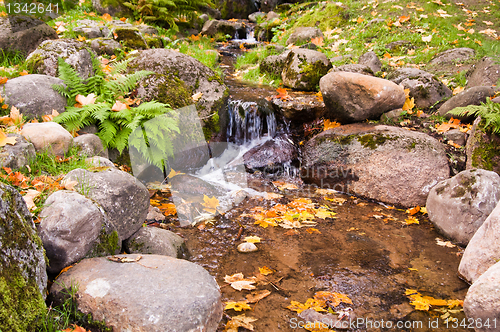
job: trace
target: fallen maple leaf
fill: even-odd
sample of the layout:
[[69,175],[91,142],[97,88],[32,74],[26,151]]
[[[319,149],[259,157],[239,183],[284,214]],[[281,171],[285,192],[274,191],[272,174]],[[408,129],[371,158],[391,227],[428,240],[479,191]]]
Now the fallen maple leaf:
[[60,114],[56,111],[58,110],[53,109],[51,113],[52,114],[43,115],[42,118],[43,122],[49,122],[53,121],[54,118]]
[[273,181],[272,184],[276,186],[279,190],[284,191],[288,189],[289,190],[296,190],[299,188],[295,185],[290,183],[287,183],[283,181]]
[[192,95],[193,102],[194,101],[196,102],[202,97],[203,93],[201,92],[199,92]]
[[271,269],[266,266],[265,266],[261,268],[259,266],[259,273],[265,276],[273,273],[273,271]]
[[414,224],[419,224],[419,220],[416,218],[412,216],[411,216],[405,219],[405,221],[407,225]]
[[399,22],[402,23],[406,22],[410,20],[410,16],[407,16],[403,15],[399,17]]
[[314,228],[307,228],[306,231],[310,234],[316,233],[321,234],[322,234],[318,229]]
[[85,96],[78,94],[75,98],[75,100],[83,106],[90,104],[94,104],[97,98],[95,94],[91,93],[85,97]]
[[243,314],[241,315],[232,317],[232,319],[227,323],[224,331],[227,332],[238,332],[238,327],[242,327],[251,331],[255,330],[254,329],[253,325],[251,323],[257,320],[257,319],[251,317],[247,317]]
[[16,143],[16,137],[7,137],[7,136],[4,132],[0,130],[0,147],[2,147],[6,145],[7,144],[11,145],[15,145]]
[[323,131],[324,131],[335,128],[341,126],[341,124],[335,121],[331,122],[329,121],[331,120],[327,119],[323,121],[324,127]]
[[246,298],[246,302],[249,303],[255,303],[266,297],[271,294],[271,292],[267,290],[262,290],[264,291],[252,292],[252,293],[247,295]]
[[34,203],[34,199],[40,195],[42,193],[36,190],[30,189],[29,189],[25,195],[23,195],[23,199],[24,199],[29,210],[31,211],[35,209],[36,209],[36,204]]
[[436,128],[438,132],[438,133],[442,133],[446,132],[451,129],[455,129],[460,127],[460,120],[458,119],[454,119],[453,117],[447,122],[445,122],[439,125],[438,124]]
[[428,35],[430,36],[422,36],[422,41],[426,42],[430,42],[432,39],[432,35]]
[[319,36],[321,37],[317,37],[311,38],[311,43],[312,43],[317,46],[324,46],[324,44],[323,37]]
[[216,209],[219,205],[219,200],[214,196],[211,198],[207,197],[209,196],[204,195],[204,199],[203,197],[204,203],[201,204],[205,207],[204,210],[213,214],[215,214],[216,210]]
[[106,13],[102,15],[101,18],[109,22],[113,20],[110,14],[108,13]]
[[20,76],[24,76],[29,75],[28,71],[26,70],[24,70],[19,73]]
[[261,238],[256,236],[248,236],[244,238],[244,241],[251,243],[260,243]]
[[419,206],[415,206],[417,207],[411,208],[406,210],[406,214],[407,213],[411,216],[416,214],[416,213],[420,212],[421,207]]
[[6,77],[0,77],[0,84],[5,84],[8,80],[8,78]]
[[79,35],[78,34],[77,40],[81,42],[85,41],[86,39],[86,37]]
[[278,98],[282,100],[288,100],[292,99],[291,96],[289,96],[287,89],[283,88],[277,88],[276,90],[278,93],[279,94],[273,97]]
[[111,109],[113,111],[118,112],[126,109],[130,107],[128,105],[117,100],[116,100],[114,104]]
[[88,331],[81,327],[77,325],[73,324],[72,327],[68,328],[64,330],[61,331],[63,332],[88,332]]
[[246,302],[242,301],[237,302],[231,301],[227,302],[226,301],[226,305],[224,309],[225,310],[234,309],[232,310],[238,311],[247,310],[251,310],[252,308]]

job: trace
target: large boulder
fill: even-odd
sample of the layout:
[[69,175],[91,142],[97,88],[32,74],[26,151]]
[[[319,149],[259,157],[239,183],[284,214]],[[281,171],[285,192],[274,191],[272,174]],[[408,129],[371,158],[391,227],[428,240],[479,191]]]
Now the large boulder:
[[40,44],[37,49],[28,55],[26,62],[27,67],[34,73],[47,75],[55,77],[58,75],[58,57],[62,58],[76,70],[82,79],[86,79],[93,75],[92,60],[91,61],[92,56],[96,56],[91,49],[90,51],[86,44],[72,39],[60,39],[58,40],[47,40]]
[[280,54],[276,55],[270,55],[263,59],[259,63],[259,69],[260,73],[271,74],[271,75],[280,77],[286,62],[290,49]]
[[215,7],[220,9],[221,17],[223,19],[231,19],[235,18],[246,19],[248,15],[254,12],[258,11],[258,9],[255,1],[249,0],[216,0],[215,3]]
[[414,68],[400,68],[389,74],[387,78],[397,84],[401,84],[402,85],[410,90],[410,97],[414,98],[415,105],[419,108],[428,108],[440,102],[444,99],[452,96],[452,91],[445,85],[431,74],[427,72]]
[[479,227],[480,227],[495,207],[500,199],[500,176],[494,172],[477,169],[463,171],[449,179],[442,181],[432,188],[427,199],[426,206],[430,220],[436,227],[439,230],[447,236],[465,247]]
[[500,175],[500,138],[497,134],[486,132],[484,128],[485,121],[479,117],[474,121],[466,146],[466,169],[479,168],[495,172]]
[[498,331],[500,327],[497,326],[500,315],[500,263],[496,263],[477,279],[468,290],[467,294],[464,301],[464,311],[469,321],[476,322],[472,325],[476,332],[485,332]]
[[294,89],[308,91],[312,91],[316,89],[322,76],[324,76],[332,66],[327,57],[322,53],[317,51],[305,49],[293,49],[287,56],[281,76],[284,85]]
[[361,74],[365,75],[374,76],[374,73],[370,67],[366,65],[362,64],[344,64],[346,65],[341,65],[337,67],[332,68],[329,72],[348,72]]
[[59,124],[54,122],[45,122],[41,123],[26,123],[21,131],[22,136],[33,144],[37,152],[45,152],[59,156],[64,156],[69,150],[73,143],[73,137],[68,131]]
[[0,85],[1,96],[5,98],[5,104],[17,107],[23,115],[29,119],[38,118],[44,115],[51,114],[53,109],[60,113],[64,112],[67,104],[66,99],[56,91],[52,89],[52,85],[59,85],[63,83],[61,79],[45,75],[32,74],[9,79],[4,85]]
[[498,261],[498,257],[500,257],[500,244],[498,240],[498,234],[500,234],[500,204],[497,204],[495,208],[477,231],[469,242],[463,254],[459,267],[459,274],[466,280],[471,283],[474,283],[478,278]]
[[310,42],[312,38],[322,38],[324,37],[322,32],[320,29],[312,27],[297,27],[293,32],[287,40],[286,43],[287,45],[294,44],[298,44]]
[[[190,95],[202,93],[196,104],[200,118],[204,119],[204,127],[213,132],[217,132],[225,125],[219,118],[224,119],[225,104],[229,95],[228,89],[221,78],[212,70],[197,60],[187,55],[168,49],[152,49],[141,51],[137,57],[129,63],[129,71],[148,70],[155,72],[139,84],[138,91],[139,97],[148,100],[156,99],[161,102],[169,103],[173,107],[182,107],[193,103]],[[175,105],[176,100],[181,104]]]
[[58,39],[56,31],[51,27],[42,21],[31,17],[19,15],[12,15],[8,16],[0,17],[0,50],[5,51],[19,51],[26,55],[34,51],[39,44],[46,40],[53,39]]
[[36,159],[36,155],[34,146],[23,138],[20,134],[7,134],[7,137],[16,137],[16,142],[13,146],[8,144],[0,148],[0,167],[7,167],[15,170],[26,166]]
[[124,242],[124,247],[127,253],[148,254],[153,254],[173,257],[176,258],[185,258],[188,254],[187,248],[184,239],[172,232],[167,230],[155,227],[141,227],[140,229]]
[[482,103],[486,102],[486,98],[494,96],[496,91],[496,88],[492,86],[476,86],[467,89],[452,97],[443,104],[441,106],[438,111],[440,115],[448,119],[452,117],[462,119],[467,119],[469,116],[462,117],[457,115],[454,115],[447,113],[457,107],[464,107],[470,105],[479,105]]
[[87,256],[96,256],[118,254],[121,248],[121,242],[116,231],[107,219],[103,211],[89,199],[79,193],[72,191],[61,190],[50,195],[45,202],[45,205],[39,216],[41,220],[38,231],[44,246],[49,263],[48,271],[57,274],[65,267],[74,263]]
[[495,85],[499,82],[500,76],[500,64],[493,58],[485,57],[482,59],[470,69],[467,75],[467,88],[475,86],[491,86]]
[[187,261],[159,255],[119,255],[132,260],[142,258],[133,263],[121,263],[102,258],[86,259],[61,275],[51,289],[51,294],[55,299],[56,303],[60,303],[68,293],[61,285],[79,284],[79,288],[75,297],[80,312],[92,314],[93,319],[102,320],[115,331],[154,332],[198,331],[215,332],[223,313],[220,290],[214,278],[200,266]]
[[298,149],[288,137],[284,136],[279,136],[275,138],[257,146],[251,149],[244,154],[243,157],[245,168],[252,170],[260,170],[266,173],[273,173],[284,170],[284,165],[290,167],[293,162],[298,160]]
[[76,169],[68,173],[63,180],[66,182],[71,181],[79,182],[73,187],[77,190],[100,205],[106,214],[107,217],[116,229],[120,240],[127,239],[134,233],[139,230],[146,219],[149,205],[149,193],[145,186],[130,174],[114,168],[110,168],[102,171],[93,173],[83,169]]
[[34,223],[25,202],[21,196],[13,187],[0,183],[0,309],[0,326],[3,331],[23,332],[28,331],[35,331],[38,324],[37,319],[46,313],[46,306],[44,300],[46,295],[47,281],[46,265],[42,243],[36,232]]
[[395,127],[382,125],[374,126],[366,124],[350,124],[328,130],[314,137],[306,143],[303,149],[301,176],[304,181],[316,184],[322,188],[327,188],[360,195],[369,198],[388,203],[407,207],[425,204],[429,190],[439,182],[449,177],[449,169],[447,157],[442,144],[435,139],[423,133],[410,131]]
[[390,81],[383,79],[355,73],[341,72],[332,72],[320,79],[320,89],[322,93],[325,104],[328,109],[327,113],[329,118],[338,120],[344,123],[363,121],[370,119],[377,119],[385,112],[402,107],[405,101],[405,95],[403,89],[399,86]]

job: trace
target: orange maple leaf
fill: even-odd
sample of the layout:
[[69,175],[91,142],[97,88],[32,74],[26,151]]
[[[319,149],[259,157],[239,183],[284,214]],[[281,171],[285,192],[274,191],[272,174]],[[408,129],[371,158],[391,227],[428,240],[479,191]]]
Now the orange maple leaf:
[[118,112],[128,108],[130,107],[128,105],[117,100],[111,109],[113,111]]
[[335,121],[331,122],[329,121],[331,120],[325,119],[323,125],[324,123],[324,127],[323,131],[324,131],[335,128],[341,126],[341,124]]
[[24,76],[29,74],[28,71],[24,70],[18,74],[21,76]]
[[85,97],[85,96],[78,94],[75,98],[75,100],[83,106],[86,105],[90,104],[94,104],[97,98],[95,94],[92,93]]
[[399,17],[399,22],[402,23],[406,22],[410,20],[410,16],[405,16],[403,15]]
[[277,88],[276,90],[278,93],[279,94],[273,97],[278,98],[282,100],[288,100],[292,99],[289,95],[287,89],[283,88]]
[[0,84],[5,84],[7,82],[8,78],[6,77],[0,77]]
[[112,18],[110,14],[106,13],[102,15],[101,18],[109,22],[112,21]]
[[0,147],[2,147],[6,145],[7,144],[11,145],[15,145],[16,143],[16,137],[7,137],[7,135],[2,131],[0,131]]
[[442,133],[446,132],[451,129],[455,129],[460,127],[460,120],[458,119],[454,119],[453,117],[447,122],[445,122],[437,126],[436,128],[438,132],[438,133]]
[[311,38],[311,43],[312,43],[317,46],[324,46],[323,37],[313,37],[315,38]]

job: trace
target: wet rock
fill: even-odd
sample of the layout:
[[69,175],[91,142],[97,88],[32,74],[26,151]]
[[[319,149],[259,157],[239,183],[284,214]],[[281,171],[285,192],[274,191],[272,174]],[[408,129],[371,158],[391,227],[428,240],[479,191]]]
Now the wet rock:
[[248,16],[248,20],[253,23],[257,23],[260,18],[264,18],[266,15],[267,14],[262,12],[258,11],[260,12],[255,12],[251,14]]
[[434,57],[429,63],[431,65],[447,65],[465,62],[474,58],[475,54],[474,49],[468,48],[456,48],[454,49],[450,49],[443,52],[437,53]]
[[34,51],[39,44],[46,40],[53,39],[58,39],[56,31],[51,27],[42,21],[31,17],[20,15],[11,15],[4,17],[0,17],[0,50],[7,51],[19,51],[26,55]]
[[187,174],[181,174],[175,176],[169,180],[169,184],[171,184],[172,190],[177,191],[181,193],[194,195],[221,196],[225,191],[197,177]]
[[119,2],[111,0],[92,0],[92,5],[94,9],[101,15],[106,13],[112,16],[117,17],[127,17],[132,18],[132,12],[128,8],[124,6]]
[[452,91],[445,85],[431,74],[427,72],[414,68],[402,68],[394,71],[393,73],[389,74],[387,78],[397,84],[401,84],[406,88],[410,89],[410,97],[413,97],[415,103],[418,108],[428,108],[443,100],[444,99],[452,96]]
[[[61,303],[67,293],[62,287],[77,283],[79,287],[75,298],[80,311],[86,314],[91,313],[94,320],[104,320],[115,331],[156,332],[179,331],[215,331],[222,317],[223,307],[219,288],[215,280],[208,272],[198,265],[187,261],[159,255],[141,255],[143,257],[136,263],[117,263],[104,258],[85,259],[74,267],[61,275],[51,289],[51,295],[56,299],[56,303]],[[120,257],[137,258],[139,255],[120,255]]]
[[368,66],[374,74],[380,71],[381,71],[382,65],[382,64],[375,52],[371,51],[366,53],[365,53],[359,57],[358,62],[358,64]]
[[148,254],[153,254],[167,256],[177,258],[184,258],[187,253],[185,242],[179,235],[167,230],[155,227],[142,227],[128,239],[124,242],[125,249],[127,253]]
[[306,143],[303,149],[301,176],[304,181],[317,184],[321,188],[328,188],[349,193],[354,193],[369,198],[388,203],[408,207],[418,205],[424,205],[430,189],[439,182],[449,177],[449,169],[447,157],[443,145],[433,138],[425,134],[384,125],[374,126],[366,124],[349,124],[326,131],[316,136]]
[[474,122],[467,141],[466,148],[466,169],[479,168],[495,172],[500,175],[500,137],[495,134],[486,132],[483,128],[484,122],[479,116]]
[[498,318],[500,314],[500,263],[497,263],[492,266],[474,282],[468,291],[464,301],[464,311],[468,319],[474,322],[479,322],[473,325],[476,332],[498,331],[498,327],[496,326]]
[[92,53],[94,51],[88,49],[85,43],[70,39],[60,39],[58,40],[48,40],[41,43],[35,51],[29,54],[26,61],[26,65],[34,73],[56,77],[58,68],[58,58],[61,57],[77,71],[82,79],[85,79],[93,75],[93,71],[91,59]]
[[323,117],[327,112],[324,102],[318,98],[315,94],[307,94],[295,95],[293,91],[288,94],[292,95],[292,100],[284,100],[280,98],[273,98],[271,101],[275,110],[289,120],[291,128],[303,128],[304,123],[310,121]]
[[37,152],[41,151],[45,151],[51,154],[62,156],[67,153],[73,142],[73,137],[68,131],[59,124],[54,122],[45,122],[43,123],[28,123],[24,125],[21,134],[24,138],[33,144]]
[[328,59],[323,53],[316,51],[304,49],[293,49],[288,55],[281,76],[285,86],[298,90],[311,91],[315,90],[322,76],[326,74],[332,65]]
[[287,40],[286,44],[288,45],[293,44],[298,44],[308,42],[313,38],[324,37],[322,32],[320,29],[312,27],[297,27],[293,32]]
[[34,146],[26,140],[19,134],[7,134],[7,137],[16,137],[16,143],[13,145],[8,144],[0,148],[0,167],[7,167],[16,170],[30,164],[34,160],[36,159],[36,155]]
[[491,100],[491,101],[496,103],[500,103],[500,97],[497,97]]
[[166,218],[159,208],[155,207],[154,207],[150,205],[146,219],[149,222],[163,222]]
[[500,244],[498,240],[498,235],[500,231],[500,204],[497,204],[495,208],[474,235],[467,246],[463,254],[458,271],[461,276],[470,283],[475,283],[481,275],[487,271],[491,267],[496,264],[500,255]]
[[320,89],[322,93],[325,104],[328,110],[328,117],[332,119],[337,119],[344,123],[362,121],[369,119],[378,119],[384,112],[402,107],[405,100],[405,95],[403,89],[399,86],[390,81],[383,79],[354,73],[340,72],[333,72],[320,79]]
[[138,88],[139,96],[145,100],[155,99],[175,107],[175,103],[182,99],[185,104],[180,107],[192,104],[191,96],[196,93],[202,93],[202,97],[195,103],[200,118],[204,119],[204,126],[215,131],[220,124],[213,115],[218,113],[220,118],[224,118],[224,107],[229,94],[227,87],[217,74],[197,60],[191,57],[169,49],[152,49],[139,52],[138,56],[129,63],[129,71],[134,72],[138,70],[149,70],[156,73],[140,83]]
[[244,242],[237,246],[237,250],[242,253],[248,253],[258,251],[258,250],[257,246],[254,243]]
[[87,19],[83,19],[85,20],[80,20],[76,22],[77,26],[72,29],[77,35],[81,35],[88,39],[98,38],[103,37],[108,37],[110,33],[109,28],[103,24],[99,24],[99,22]]
[[291,165],[292,161],[297,161],[298,157],[298,150],[290,139],[285,136],[280,136],[272,139],[247,151],[243,156],[245,168],[252,171],[261,170],[265,173],[274,173],[278,170],[283,170],[283,165],[286,164]]
[[37,329],[39,317],[46,314],[46,306],[44,301],[46,296],[47,282],[47,274],[43,246],[36,232],[34,223],[25,202],[21,196],[13,187],[0,183],[0,305],[2,309],[1,328],[5,331],[33,331]]
[[476,64],[471,68],[467,74],[467,88],[475,86],[492,86],[497,84],[500,77],[500,66],[495,59],[489,57],[485,57]]
[[108,158],[108,151],[103,146],[101,139],[97,135],[93,134],[83,134],[85,135],[80,135],[74,138],[73,141],[76,146],[80,147],[80,154],[88,157],[99,156],[106,158]]
[[120,43],[115,40],[111,38],[96,38],[90,41],[90,46],[94,52],[99,55],[114,55],[116,50],[122,49],[122,45]]
[[397,41],[391,42],[385,45],[385,48],[391,51],[392,52],[402,52],[414,48],[413,44],[409,41],[405,40],[401,40]]
[[278,55],[271,55],[261,60],[259,64],[259,68],[260,72],[269,74],[280,77],[282,72],[284,68],[287,57],[290,52],[290,49]]
[[78,183],[74,188],[100,205],[111,223],[116,228],[120,240],[127,239],[141,227],[146,218],[149,205],[149,192],[138,180],[128,173],[112,168],[93,173],[82,169],[76,169],[70,172],[64,177],[63,181],[77,181]]
[[360,64],[345,64],[347,65],[342,65],[331,69],[330,72],[348,72],[361,74],[365,75],[374,76],[374,73],[371,68],[366,65]]
[[440,107],[438,111],[440,115],[446,117],[444,118],[449,119],[452,117],[457,118],[462,120],[471,117],[469,116],[460,116],[447,113],[457,107],[464,107],[470,105],[479,105],[485,102],[487,97],[491,97],[495,95],[496,88],[491,86],[492,87],[482,86],[476,86],[467,89],[454,96],[449,99]]
[[57,92],[51,88],[53,84],[61,84],[64,82],[57,78],[45,75],[32,74],[9,79],[5,84],[0,85],[1,96],[5,99],[6,104],[17,107],[23,115],[29,119],[38,118],[44,115],[51,114],[53,109],[60,113],[64,112],[67,104],[66,99]]
[[104,214],[91,200],[76,192],[61,190],[50,195],[47,199],[44,207],[40,213],[41,220],[38,231],[44,246],[49,263],[47,270],[52,273],[57,274],[65,267],[74,263],[88,255],[94,256],[118,254],[121,249],[121,241],[113,227],[109,222]]
[[464,170],[452,178],[443,181],[439,183],[431,189],[426,204],[429,218],[436,228],[448,237],[461,245],[466,246],[474,234],[483,223],[497,204],[500,199],[500,176],[493,172],[480,169]]
[[317,50],[318,47],[313,43],[307,43],[302,45],[298,48],[302,49]]
[[85,162],[91,165],[91,166],[98,167],[115,167],[115,165],[108,159],[103,157],[97,156],[93,156],[95,157],[87,158],[86,158]]
[[452,141],[457,144],[463,146],[465,145],[466,141],[466,134],[462,132],[458,129],[453,129],[443,133],[443,137],[447,139],[448,141]]

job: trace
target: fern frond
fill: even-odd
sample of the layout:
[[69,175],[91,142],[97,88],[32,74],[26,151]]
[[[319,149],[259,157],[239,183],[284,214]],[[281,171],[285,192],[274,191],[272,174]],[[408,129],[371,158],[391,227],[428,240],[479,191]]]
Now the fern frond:
[[490,98],[486,98],[486,103],[481,103],[481,105],[469,105],[465,107],[458,107],[448,112],[449,114],[461,116],[471,115],[474,116],[480,116],[484,122],[481,123],[485,130],[492,132],[497,134],[500,133],[500,104],[492,102]]

